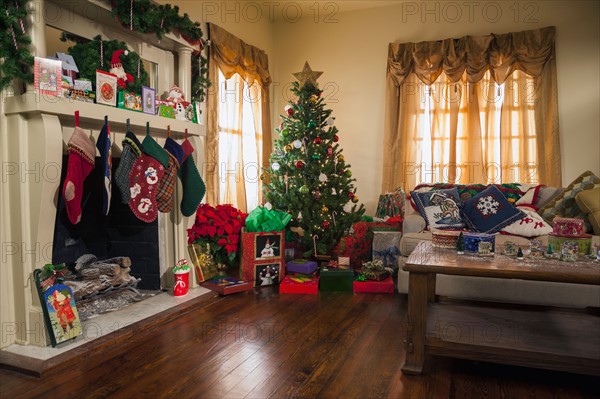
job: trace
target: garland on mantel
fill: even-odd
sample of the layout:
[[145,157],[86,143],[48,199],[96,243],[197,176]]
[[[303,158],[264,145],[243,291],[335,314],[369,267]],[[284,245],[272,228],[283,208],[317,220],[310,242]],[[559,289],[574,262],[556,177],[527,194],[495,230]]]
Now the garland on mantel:
[[27,13],[26,6],[27,0],[5,0],[4,5],[0,10],[0,48],[0,91],[4,90],[12,84],[13,80],[18,79],[26,83],[33,83],[34,79],[32,70],[34,59],[29,50],[30,38],[26,32],[26,21]]
[[160,5],[148,0],[110,0],[112,8],[112,15],[116,17],[125,28],[148,34],[155,34],[159,40],[167,33],[173,32],[178,33],[189,43],[199,48],[192,55],[192,88],[191,99],[198,101],[203,101],[208,87],[212,84],[207,77],[207,58],[201,53],[204,46],[203,35],[199,22],[193,22],[185,12],[183,16],[179,16],[179,7],[168,4]]
[[[167,4],[163,5],[156,4],[149,0],[110,0],[113,14],[126,28],[148,34],[155,34],[159,40],[167,33],[172,32],[179,33],[186,41],[199,48],[192,54],[192,88],[191,99],[198,101],[204,101],[206,90],[211,84],[207,77],[207,59],[201,52],[204,45],[203,34],[199,23],[191,21],[187,14],[180,16],[178,7]],[[14,79],[19,79],[26,83],[33,83],[33,66],[34,58],[29,50],[30,38],[26,33],[25,26],[27,14],[26,8],[27,0],[5,0],[3,9],[0,9],[0,37],[0,92],[9,86]]]

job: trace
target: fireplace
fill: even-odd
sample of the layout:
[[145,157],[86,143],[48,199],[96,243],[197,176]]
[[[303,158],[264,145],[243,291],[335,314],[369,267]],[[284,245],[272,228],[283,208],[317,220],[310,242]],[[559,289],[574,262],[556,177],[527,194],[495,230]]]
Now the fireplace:
[[[158,291],[161,287],[158,236],[158,220],[151,223],[146,223],[136,218],[127,204],[122,204],[119,190],[113,184],[110,209],[108,216],[102,215],[102,202],[103,178],[100,158],[97,157],[95,167],[85,181],[82,202],[82,219],[77,225],[72,225],[68,219],[63,197],[59,195],[55,220],[52,259],[52,263],[72,265],[82,255],[93,254],[98,260],[124,256],[131,259],[131,275],[141,279],[136,288]],[[62,187],[66,174],[68,156],[64,155],[60,187]],[[119,158],[113,158],[113,176],[119,164]]]

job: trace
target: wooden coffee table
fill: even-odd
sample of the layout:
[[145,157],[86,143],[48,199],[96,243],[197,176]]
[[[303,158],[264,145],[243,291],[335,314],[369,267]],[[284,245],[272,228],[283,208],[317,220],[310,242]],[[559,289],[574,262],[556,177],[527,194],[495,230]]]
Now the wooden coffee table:
[[475,255],[457,255],[456,251],[437,248],[429,241],[422,241],[409,257],[403,269],[409,272],[409,279],[406,359],[402,369],[405,374],[420,374],[427,354],[564,371],[592,375],[600,375],[600,316],[584,310],[576,310],[488,303],[478,304],[459,301],[436,302],[435,292],[436,274],[519,279],[568,283],[600,285],[600,263],[591,260],[569,263],[556,260],[520,260],[502,255],[486,258]]

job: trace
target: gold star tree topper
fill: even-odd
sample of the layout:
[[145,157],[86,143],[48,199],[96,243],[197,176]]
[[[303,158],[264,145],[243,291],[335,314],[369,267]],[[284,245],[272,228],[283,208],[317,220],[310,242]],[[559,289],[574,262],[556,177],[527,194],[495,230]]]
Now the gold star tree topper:
[[309,83],[315,86],[317,86],[316,80],[324,73],[320,71],[312,71],[307,61],[305,62],[303,70],[301,72],[293,73],[293,75],[299,82],[301,89],[305,85]]

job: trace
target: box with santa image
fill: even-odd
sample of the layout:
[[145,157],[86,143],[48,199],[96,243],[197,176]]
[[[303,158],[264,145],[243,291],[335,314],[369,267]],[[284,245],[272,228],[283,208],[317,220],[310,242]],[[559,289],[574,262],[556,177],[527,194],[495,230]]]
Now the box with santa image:
[[242,233],[241,249],[242,253],[241,259],[240,272],[241,279],[248,281],[253,281],[255,286],[260,286],[278,284],[283,278],[285,274],[284,262],[285,246],[284,232],[246,232],[245,229]]

